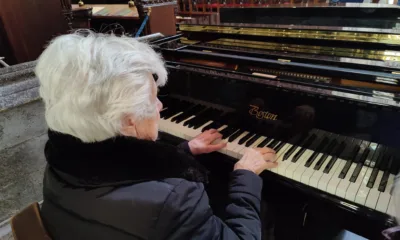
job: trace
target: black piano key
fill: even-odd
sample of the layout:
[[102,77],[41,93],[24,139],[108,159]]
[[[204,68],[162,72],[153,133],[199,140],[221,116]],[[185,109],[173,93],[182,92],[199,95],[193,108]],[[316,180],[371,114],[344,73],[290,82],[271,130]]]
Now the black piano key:
[[269,143],[266,147],[271,148],[273,149],[279,142],[279,140],[275,139]]
[[238,141],[238,144],[241,145],[245,143],[247,141],[256,134],[250,132],[247,134]]
[[376,144],[372,143],[371,143],[368,148],[366,148],[359,162],[358,162],[356,167],[350,179],[350,182],[354,182],[356,181],[363,166],[369,166],[370,162],[366,163],[367,159],[372,159],[373,156],[375,151]]
[[363,142],[368,145],[361,147],[360,151],[359,152],[356,157],[355,161],[353,162],[358,163],[364,163],[370,151],[370,148],[369,150],[368,146],[370,144]]
[[282,160],[284,161],[288,159],[295,151],[298,147],[300,147],[303,142],[307,140],[307,138],[308,134],[304,134],[296,141],[297,142],[293,144],[285,153]]
[[380,170],[384,171],[384,173],[378,187],[378,191],[384,192],[386,188],[388,178],[390,174],[390,173],[389,169],[393,162],[393,156],[391,155],[391,151],[388,149],[385,154],[384,159],[382,162]]
[[166,109],[162,115],[163,120],[164,119],[168,119],[173,116],[177,114],[179,111],[180,113],[179,109],[175,108],[170,108],[172,109]]
[[220,131],[219,130],[220,134],[222,134],[223,135],[229,133],[232,129],[232,127],[228,126],[225,127],[225,128]]
[[257,147],[258,148],[263,148],[267,143],[271,141],[271,138],[269,137],[265,137],[267,138],[263,140]]
[[387,186],[387,184],[390,173],[389,171],[385,171],[383,175],[380,184],[379,182],[378,191],[383,192],[384,192]]
[[319,152],[314,151],[312,155],[309,157],[304,165],[306,167],[310,167],[315,160],[316,158],[319,154]]
[[204,127],[203,126],[202,132],[206,131],[213,128],[219,128],[220,126],[221,125],[217,122],[213,121],[213,122]]
[[350,160],[348,160],[342,170],[339,175],[339,178],[343,179],[345,178],[347,174],[349,169],[353,162]]
[[275,152],[279,152],[284,145],[286,144],[286,143],[282,141],[274,148]]
[[292,162],[297,162],[299,159],[304,153],[307,149],[314,141],[317,137],[317,135],[316,134],[312,134],[306,141],[304,145],[300,149],[294,156],[292,159]]
[[379,169],[378,168],[374,168],[372,171],[371,175],[368,181],[367,186],[368,188],[372,188],[375,182],[377,175],[379,171]]
[[203,119],[199,119],[199,121],[194,122],[196,123],[192,123],[188,126],[190,127],[192,124],[193,128],[193,129],[197,129],[205,124],[210,121],[213,121],[213,118],[201,118]]
[[386,150],[386,147],[379,145],[376,150],[373,157],[372,162],[374,164],[372,172],[367,184],[367,187],[371,188],[373,187],[376,180],[379,169]]
[[326,147],[329,142],[329,141],[328,137],[325,137],[318,146],[316,150],[313,153],[307,160],[304,166],[306,167],[310,167],[315,160],[316,158],[322,150]]
[[329,144],[327,147],[325,152],[318,161],[314,167],[314,170],[319,170],[326,160],[331,153],[337,145],[338,143],[336,139],[333,139]]
[[315,166],[314,165],[314,170],[320,170],[321,166],[323,165],[326,160],[328,156],[328,154],[324,153],[321,157],[317,162]]
[[178,124],[192,116],[194,115],[184,114],[182,114],[179,116],[178,117],[175,121],[176,124]]
[[223,135],[222,138],[222,139],[226,139],[240,129],[237,128],[235,127],[228,127],[223,130],[225,130],[223,134],[222,132],[221,130],[221,134]]
[[194,105],[196,106],[192,106],[191,108],[187,110],[182,114],[176,117],[175,122],[179,124],[181,122],[198,113],[204,110],[205,107],[200,105]]
[[216,109],[212,109],[210,112],[204,115],[203,115],[197,120],[191,123],[190,125],[193,125],[193,128],[197,129],[197,128],[202,126],[208,122],[208,121],[212,120],[212,121],[217,118],[222,114],[222,111]]
[[341,159],[346,160],[346,163],[339,174],[339,178],[343,180],[346,176],[352,164],[360,150],[360,144],[358,140],[356,140],[352,139],[351,141],[347,140],[346,139],[347,145],[348,147],[346,148],[350,151],[344,151],[341,156]]
[[255,135],[246,142],[245,146],[248,147],[252,145],[255,141],[261,137],[262,136],[257,134]]
[[391,157],[389,151],[386,151],[385,155],[384,156],[380,165],[379,164],[379,169],[383,171],[388,171],[389,167],[389,163],[390,165],[392,161],[392,155]]
[[298,160],[302,155],[305,151],[306,149],[302,147],[294,156],[292,159],[292,163],[293,161],[294,163],[298,161]]
[[160,118],[164,119],[166,115],[170,113],[171,111],[171,109],[169,108],[166,109],[160,112]]
[[241,129],[239,130],[233,134],[228,138],[228,141],[231,142],[235,140],[236,139],[245,132],[243,129]]
[[193,127],[193,124],[197,122],[202,120],[203,119],[212,112],[212,109],[210,108],[208,108],[203,111],[197,114],[196,115],[195,117],[189,120],[185,121],[183,125],[189,127]]
[[[194,106],[194,104],[188,102],[182,101],[175,104],[173,108],[173,109],[170,114],[163,119],[169,119],[167,118],[174,117],[169,121],[175,121],[177,117],[182,115],[183,113],[184,112],[188,110]],[[183,112],[182,113],[176,116],[173,115],[175,115],[179,113],[179,112]]]
[[354,183],[357,179],[360,172],[363,166],[363,163],[357,163],[357,165],[352,174],[350,178],[350,182],[353,182]]
[[288,159],[299,146],[293,145],[287,150],[289,151],[286,151],[284,155],[282,160],[284,161]]
[[340,156],[346,147],[346,145],[345,141],[343,141],[339,144],[335,146],[337,147],[332,151],[332,157],[328,163],[327,164],[323,172],[327,174],[330,173],[330,172],[332,168],[336,162],[338,158],[338,156]]
[[188,112],[184,112],[184,113],[177,116],[176,117],[175,121],[174,122],[178,124],[192,116],[194,115],[190,112],[192,111],[186,111]]
[[337,156],[332,156],[332,157],[326,166],[323,172],[327,174],[330,173],[330,172],[332,168],[336,162],[338,158]]

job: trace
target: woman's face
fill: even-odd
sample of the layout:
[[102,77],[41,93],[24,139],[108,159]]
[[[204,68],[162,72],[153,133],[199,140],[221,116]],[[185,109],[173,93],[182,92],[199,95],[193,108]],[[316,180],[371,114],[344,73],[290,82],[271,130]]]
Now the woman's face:
[[[154,117],[145,119],[139,121],[135,121],[132,116],[125,119],[124,127],[122,129],[121,133],[126,136],[132,136],[141,139],[155,141],[158,136],[158,127],[160,116],[160,111],[162,110],[163,106],[161,102],[157,97],[157,87],[155,81],[151,81],[152,83],[151,102],[153,103],[157,113]],[[149,76],[153,79],[152,75]]]

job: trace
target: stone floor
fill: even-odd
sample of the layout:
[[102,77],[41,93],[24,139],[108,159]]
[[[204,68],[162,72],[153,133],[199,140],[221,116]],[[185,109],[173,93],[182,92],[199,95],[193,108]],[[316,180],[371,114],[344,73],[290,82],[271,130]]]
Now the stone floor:
[[45,166],[45,162],[43,153],[44,145],[47,139],[47,135],[43,135],[29,140],[13,147],[0,151],[0,222],[10,217],[23,208],[33,202],[42,200],[42,179]]
[[44,117],[44,109],[43,104],[38,100],[33,102],[0,112],[0,223],[7,219],[26,206],[33,202],[42,200],[42,184],[43,172],[45,167],[44,152],[44,147],[47,137],[47,129]]

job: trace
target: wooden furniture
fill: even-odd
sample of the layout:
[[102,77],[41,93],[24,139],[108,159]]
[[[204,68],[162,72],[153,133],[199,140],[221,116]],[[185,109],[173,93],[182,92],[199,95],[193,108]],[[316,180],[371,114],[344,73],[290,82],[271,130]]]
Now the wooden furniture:
[[129,9],[128,4],[112,4],[114,5],[106,4],[85,4],[84,6],[80,7],[76,4],[72,4],[72,9],[73,11],[82,10],[92,9],[92,18],[95,19],[120,19],[139,20],[139,15],[137,10],[136,7],[130,8]]
[[11,219],[11,223],[13,234],[15,240],[51,240],[51,239],[46,231],[41,218],[39,204],[35,202],[20,212]]
[[91,24],[92,14],[92,9],[91,7],[83,8],[78,8],[80,7],[72,9],[72,15],[71,24],[73,29],[84,28],[90,28]]
[[7,63],[14,64],[34,60],[41,54],[47,42],[55,36],[61,33],[65,33],[68,28],[68,26],[62,14],[61,2],[52,0],[0,0],[0,56],[6,57]]
[[[142,10],[135,7],[129,8],[128,4],[86,4],[80,8],[77,4],[73,4],[72,9],[74,17],[73,24],[82,23],[81,27],[89,28],[93,28],[98,31],[103,32],[104,30],[104,26],[111,25],[117,23],[123,26],[126,31],[134,29],[138,29],[144,18],[149,8],[144,5]],[[175,17],[175,5],[162,5],[151,7],[151,13],[145,29],[145,34],[150,34],[159,32],[165,35],[172,35],[176,34]],[[84,20],[74,18],[78,11],[91,11],[92,15]]]

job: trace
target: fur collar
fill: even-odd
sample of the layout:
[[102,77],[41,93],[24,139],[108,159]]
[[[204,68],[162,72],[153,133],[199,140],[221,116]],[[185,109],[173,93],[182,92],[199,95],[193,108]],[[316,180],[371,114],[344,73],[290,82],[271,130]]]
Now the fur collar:
[[168,178],[182,178],[190,181],[207,183],[207,176],[205,168],[196,161],[192,156],[187,154],[182,150],[173,146],[155,142],[125,137],[117,137],[100,142],[92,143],[84,143],[78,139],[70,135],[63,134],[49,130],[49,139],[45,147],[45,153],[46,159],[51,168],[57,172],[62,176],[66,175],[71,176],[78,185],[90,187],[111,186],[163,179]]

